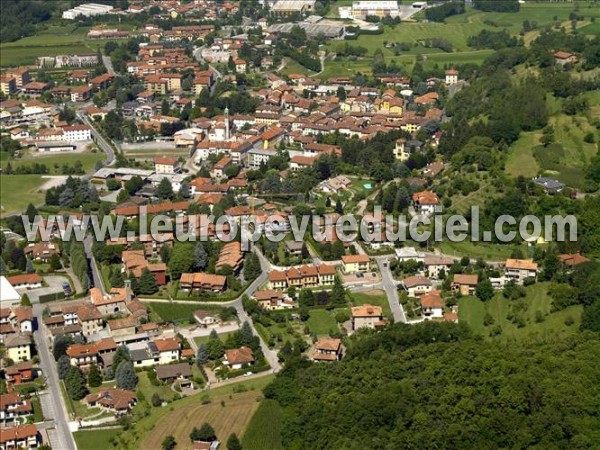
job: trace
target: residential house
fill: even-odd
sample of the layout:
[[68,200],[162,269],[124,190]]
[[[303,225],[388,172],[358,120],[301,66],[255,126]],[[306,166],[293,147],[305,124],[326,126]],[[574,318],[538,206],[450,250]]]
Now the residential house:
[[[121,256],[123,264],[122,272],[127,273],[131,272],[136,278],[140,277],[144,269],[147,268],[153,275],[158,286],[162,286],[166,284],[166,264],[162,263],[149,263],[146,259],[144,250],[126,250],[128,251],[123,251]],[[152,211],[148,207],[148,214],[152,214]]]
[[563,254],[557,255],[563,264],[569,268],[571,268],[578,265],[587,263],[591,261],[589,258],[585,257],[578,253],[573,254]]
[[365,304],[360,306],[352,307],[351,312],[353,329],[357,330],[364,327],[369,328],[376,328],[385,325],[381,307],[368,304]]
[[12,385],[17,385],[28,382],[33,380],[34,376],[33,364],[31,360],[16,363],[11,366],[5,368],[4,370],[6,382]]
[[425,320],[438,319],[443,318],[443,300],[438,290],[432,290],[430,293],[420,296],[421,310],[422,316]]
[[179,163],[177,158],[173,157],[158,157],[154,159],[155,167],[155,172],[158,174],[176,174],[179,170]]
[[70,357],[71,365],[83,368],[90,366],[88,365],[94,364],[98,365],[99,362],[98,357],[98,347],[96,343],[92,342],[93,343],[79,344],[71,344],[67,349],[66,354]]
[[294,301],[286,296],[280,291],[273,289],[269,289],[265,290],[259,290],[254,293],[254,298],[261,307],[266,310],[278,310],[282,309],[293,308],[296,306]]
[[313,350],[311,354],[311,360],[319,362],[328,362],[339,361],[343,355],[342,341],[338,338],[322,337],[317,340],[314,346]]
[[439,279],[448,274],[450,267],[454,264],[454,260],[450,257],[440,256],[426,256],[424,259],[424,266],[427,272],[429,278]]
[[1,430],[0,437],[0,449],[3,450],[30,449],[38,448],[41,440],[39,436],[37,428],[35,424],[27,424],[23,425],[18,425],[14,427],[4,428]]
[[239,347],[241,348],[230,349],[226,350],[222,363],[234,370],[240,369],[248,365],[252,365],[255,361],[252,350],[247,347]]
[[334,283],[336,273],[335,266],[323,264],[319,266],[308,265],[294,266],[282,271],[278,270],[272,270],[268,273],[269,289],[275,289],[282,290],[292,286],[300,288],[330,285]]
[[209,328],[207,327],[218,325],[221,321],[219,314],[217,312],[209,310],[198,310],[193,313],[195,319],[200,325],[203,328]]
[[458,77],[459,73],[457,70],[453,69],[449,69],[445,71],[445,84],[448,85],[452,85],[458,83]]
[[455,274],[451,286],[451,290],[454,292],[459,292],[462,296],[472,295],[474,294],[476,286],[478,283],[478,274]]
[[197,290],[203,290],[217,292],[223,292],[226,287],[227,277],[223,275],[217,275],[205,273],[182,273],[179,284],[180,289],[189,292]]
[[440,203],[438,196],[434,192],[428,191],[421,191],[413,194],[412,198],[415,209],[418,214],[430,215],[434,213],[436,208]]
[[28,334],[16,333],[7,336],[4,340],[4,345],[6,349],[6,356],[15,362],[31,360],[32,352],[31,348],[32,344],[31,336]]
[[558,51],[553,54],[556,63],[562,66],[563,66],[567,64],[573,64],[577,62],[578,60],[577,56],[569,52],[562,51]]
[[556,194],[561,192],[565,187],[565,185],[557,180],[551,178],[543,177],[537,177],[533,179],[534,184],[538,185],[538,186],[542,187],[547,194]]
[[417,297],[429,293],[432,289],[432,285],[431,281],[427,277],[416,275],[405,278],[402,282],[402,286],[407,292],[409,297]]
[[533,262],[533,260],[511,259],[507,259],[505,265],[505,277],[509,280],[514,280],[517,284],[522,285],[526,278],[536,278],[538,271],[538,264]]
[[190,364],[186,362],[181,363],[165,365],[155,367],[156,376],[159,381],[172,383],[177,380],[188,380],[192,378],[192,368]]
[[89,86],[80,86],[74,87],[71,91],[71,102],[83,102],[87,101],[91,98],[92,90]]
[[17,392],[8,393],[0,395],[0,422],[5,424],[11,422],[17,422],[21,420],[26,423],[26,417],[34,413],[31,401],[22,397],[21,393]]
[[17,89],[16,79],[12,76],[4,74],[0,75],[0,92],[5,95],[9,95],[14,93]]
[[347,273],[365,272],[370,270],[370,259],[368,255],[357,254],[357,255],[342,255],[343,269],[346,274]]
[[25,274],[15,275],[7,278],[8,282],[16,289],[34,289],[41,288],[43,280],[41,276],[35,273]]
[[86,396],[83,401],[91,408],[99,408],[108,411],[113,412],[118,416],[124,415],[130,413],[137,400],[134,392],[117,388],[112,387],[108,388],[102,388],[96,392],[93,393]]
[[180,341],[176,338],[157,338],[153,342],[159,354],[159,364],[168,364],[179,359],[180,358],[181,346]]
[[303,247],[304,247],[304,242],[302,241],[288,240],[289,241],[285,241],[285,249],[287,253],[291,256],[301,256]]
[[55,243],[51,242],[40,242],[36,243],[31,243],[27,245],[24,249],[25,254],[35,260],[47,263],[53,255],[60,255],[60,248]]
[[103,329],[103,322],[102,315],[98,309],[93,305],[89,304],[85,304],[79,307],[76,310],[77,319],[81,327],[82,332],[84,336],[91,336],[96,334]]
[[247,69],[247,63],[244,59],[238,58],[237,57],[234,61],[236,73],[245,73]]

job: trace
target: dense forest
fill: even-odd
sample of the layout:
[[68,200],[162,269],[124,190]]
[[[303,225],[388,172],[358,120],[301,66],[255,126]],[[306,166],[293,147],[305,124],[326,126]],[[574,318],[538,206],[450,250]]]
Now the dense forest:
[[27,1],[11,0],[0,0],[1,13],[0,14],[0,42],[6,43],[14,41],[22,37],[33,34],[35,24],[51,19],[52,2],[31,0]]
[[348,353],[341,363],[316,365],[301,361],[291,362],[265,391],[266,398],[277,400],[284,410],[283,440],[286,448],[327,448],[331,449],[372,448],[390,449],[409,448],[593,448],[600,440],[599,392],[597,380],[600,375],[600,338],[591,332],[557,342],[524,342],[518,345],[484,342],[472,336],[466,326],[447,323],[425,323],[414,326],[396,324],[377,334],[360,333],[350,339]]

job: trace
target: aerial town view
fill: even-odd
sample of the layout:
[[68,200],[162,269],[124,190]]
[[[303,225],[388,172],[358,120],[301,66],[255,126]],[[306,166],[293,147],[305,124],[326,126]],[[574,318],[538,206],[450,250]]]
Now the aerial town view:
[[557,449],[600,450],[600,0],[0,0],[0,450],[35,449],[72,450]]

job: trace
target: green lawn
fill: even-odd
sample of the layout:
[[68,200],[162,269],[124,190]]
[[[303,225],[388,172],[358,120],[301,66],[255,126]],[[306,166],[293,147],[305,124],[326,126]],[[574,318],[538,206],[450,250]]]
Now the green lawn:
[[600,35],[600,22],[595,22],[597,23],[590,23],[590,24],[583,27],[578,30],[580,33],[588,35]]
[[369,304],[382,307],[383,312],[385,316],[391,319],[393,317],[391,311],[387,297],[384,291],[380,290],[371,290],[373,291],[351,293],[350,296],[353,306],[359,306],[365,304]]
[[[235,331],[231,331],[231,332],[220,333],[218,334],[219,338],[222,342],[225,342],[229,337],[235,333]],[[195,337],[194,340],[197,344],[204,343],[208,342],[209,338],[209,336],[198,336],[200,337]]]
[[194,322],[193,313],[199,309],[219,311],[223,308],[212,305],[204,305],[199,302],[190,302],[190,304],[159,302],[149,302],[144,304],[146,304],[152,312],[156,314],[161,321],[183,321]]
[[482,242],[471,242],[467,240],[460,242],[453,242],[446,240],[441,242],[438,248],[443,253],[459,257],[468,256],[475,259],[480,258],[492,260],[502,260],[510,257],[511,253],[517,247],[513,245],[504,245]]
[[5,168],[9,161],[14,171],[20,166],[30,166],[35,163],[46,165],[49,171],[49,175],[63,175],[62,167],[64,164],[72,168],[77,161],[80,161],[85,172],[90,172],[94,169],[95,165],[98,161],[105,161],[106,157],[105,153],[97,150],[95,152],[89,151],[78,153],[64,153],[55,155],[51,154],[47,155],[36,155],[35,158],[28,156],[22,158],[12,159],[8,160],[4,159],[0,161],[0,167]]
[[[525,326],[520,328],[511,321],[507,317],[516,301],[505,299],[499,291],[493,299],[485,303],[474,297],[463,297],[459,303],[459,320],[468,323],[475,333],[486,337],[490,337],[490,331],[499,325],[502,333],[497,337],[504,340],[513,339],[522,339],[538,337],[547,338],[574,333],[579,329],[579,324],[582,307],[578,305],[572,306],[560,311],[551,313],[551,299],[547,294],[549,283],[544,282],[527,287],[527,296],[523,299],[528,309],[521,313],[525,321]],[[484,326],[484,317],[488,312],[493,318],[493,324]],[[537,323],[536,314],[539,310],[543,315],[543,321]],[[565,322],[569,317],[574,322],[569,326]]]
[[155,386],[150,383],[147,372],[146,371],[142,371],[137,373],[138,377],[138,381],[137,390],[143,392],[146,400],[150,402],[153,394],[157,394],[164,400],[173,398],[176,393],[172,391],[170,385],[167,384],[163,385]]
[[310,311],[310,316],[307,322],[306,322],[311,332],[316,334],[317,336],[328,335],[332,332],[336,332],[339,330],[338,325],[335,319],[335,311],[329,311],[322,309],[314,309]]
[[0,175],[1,206],[0,211],[0,215],[6,215],[24,211],[29,203],[38,204],[43,203],[45,195],[40,189],[46,182],[41,175]]
[[266,449],[273,450],[278,450],[283,448],[281,435],[283,414],[281,407],[277,401],[268,399],[263,399],[260,403],[259,407],[253,416],[242,439],[243,447],[246,450],[262,450]]
[[73,433],[77,446],[78,450],[103,450],[112,448],[112,439],[116,438],[116,436],[120,429],[116,428],[114,429],[91,430],[83,431],[78,431]]
[[505,167],[505,171],[510,175],[515,177],[522,176],[530,178],[536,176],[541,168],[533,155],[533,148],[538,145],[541,132],[523,132],[518,140],[511,145]]

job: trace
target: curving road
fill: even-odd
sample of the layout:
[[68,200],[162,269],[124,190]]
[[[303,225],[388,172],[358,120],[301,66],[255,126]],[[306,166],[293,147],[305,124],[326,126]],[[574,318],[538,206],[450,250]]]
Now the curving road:
[[90,127],[92,136],[97,145],[105,152],[107,156],[107,160],[106,165],[110,166],[114,164],[115,158],[114,151],[112,147],[106,140],[97,130],[94,123],[83,113],[79,111],[75,114],[77,114],[78,119],[82,121],[86,125]]

